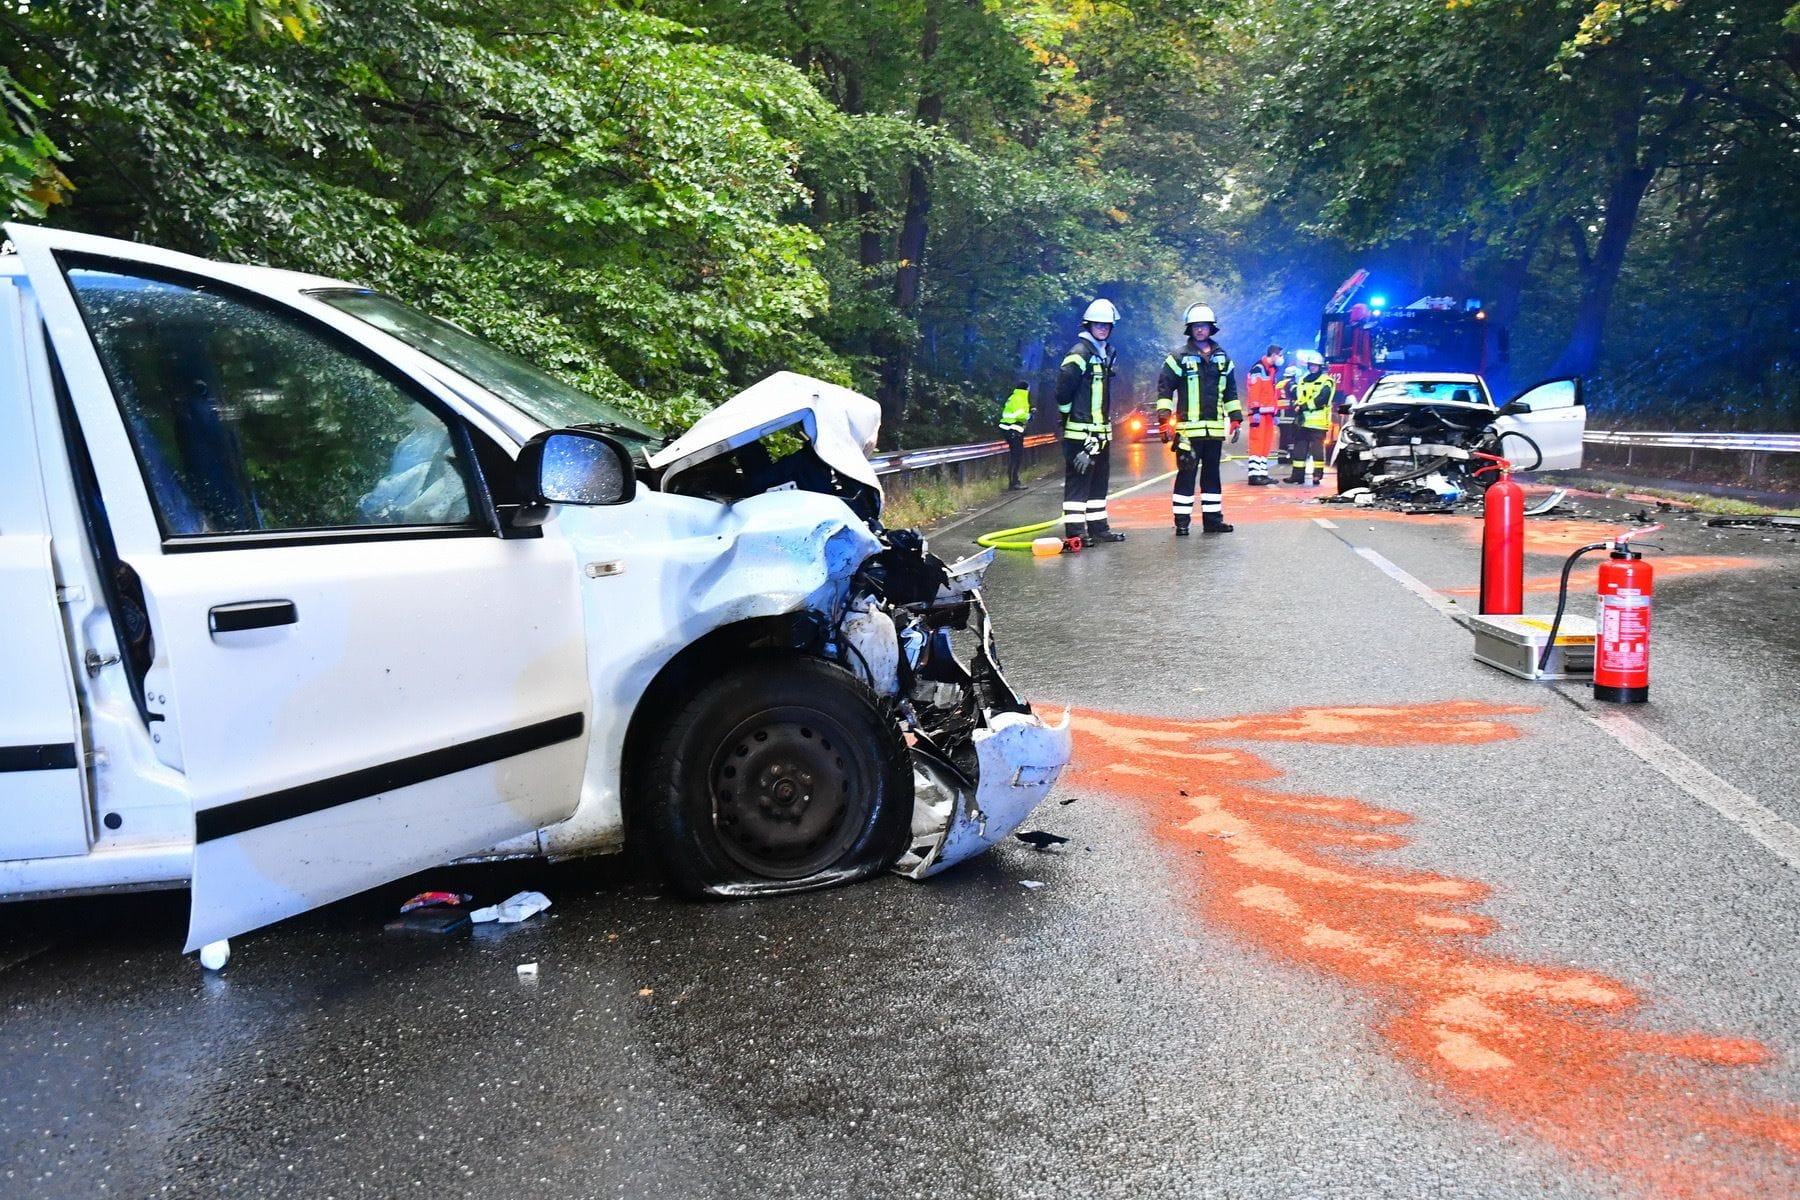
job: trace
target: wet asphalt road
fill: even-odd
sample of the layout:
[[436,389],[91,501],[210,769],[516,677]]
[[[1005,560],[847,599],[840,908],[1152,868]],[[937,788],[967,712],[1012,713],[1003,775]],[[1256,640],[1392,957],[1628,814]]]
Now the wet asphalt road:
[[[1012,681],[1042,706],[1076,705],[1083,760],[1030,823],[1072,839],[1049,853],[1014,844],[921,886],[894,878],[819,895],[751,904],[694,905],[665,898],[626,861],[436,871],[238,940],[230,968],[211,976],[179,953],[186,899],[160,894],[0,908],[0,1196],[970,1196],[1441,1197],[1782,1196],[1800,1188],[1800,874],[1715,806],[1748,796],[1781,826],[1798,822],[1793,678],[1800,663],[1800,543],[1678,520],[1658,539],[1677,566],[1659,578],[1654,702],[1630,713],[1648,761],[1595,721],[1583,687],[1530,685],[1471,662],[1469,635],[1358,551],[1361,547],[1436,590],[1475,582],[1469,519],[1376,517],[1231,484],[1229,538],[1170,538],[1164,483],[1115,505],[1129,542],[1055,560],[1003,556],[989,585]],[[498,896],[538,886],[556,905],[532,923],[448,941],[381,931],[397,902],[426,884]],[[1045,484],[978,522],[933,538],[948,557],[975,531],[1053,514],[1058,497]],[[1544,520],[1538,548],[1587,540],[1587,526]],[[1114,478],[1162,470],[1164,454],[1141,446]],[[1637,506],[1579,501],[1607,521]]]

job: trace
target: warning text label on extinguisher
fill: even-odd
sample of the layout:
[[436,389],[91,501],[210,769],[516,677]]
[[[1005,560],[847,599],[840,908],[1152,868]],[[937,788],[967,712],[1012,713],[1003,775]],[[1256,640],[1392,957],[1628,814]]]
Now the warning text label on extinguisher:
[[1615,594],[1603,597],[1599,615],[1599,654],[1606,668],[1616,671],[1645,670],[1648,664],[1648,642],[1650,631],[1650,601],[1648,597]]

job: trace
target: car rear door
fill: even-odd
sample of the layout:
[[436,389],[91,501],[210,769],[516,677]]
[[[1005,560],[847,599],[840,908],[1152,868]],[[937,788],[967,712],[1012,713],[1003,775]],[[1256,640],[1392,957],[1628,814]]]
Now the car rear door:
[[1501,452],[1521,470],[1577,469],[1582,464],[1585,412],[1578,379],[1568,378],[1549,381],[1532,387],[1500,410],[1503,415],[1513,405],[1528,406],[1530,411],[1500,416],[1494,424],[1503,434],[1514,433],[1529,438],[1538,458],[1536,464],[1531,461],[1532,455],[1519,437],[1505,437]]
[[482,463],[496,454],[438,383],[402,369],[357,336],[354,324],[275,286],[264,292],[202,260],[54,231],[8,226],[29,272],[97,480],[121,570],[140,580],[154,652],[142,680],[147,728],[162,762],[184,775],[196,815],[189,950],[567,818],[577,805],[591,713],[574,554],[552,527],[536,537],[501,537]]
[[0,276],[0,394],[10,398],[0,405],[0,628],[4,628],[4,681],[0,698],[0,858],[46,858],[86,854],[91,843],[84,728],[79,712],[71,643],[64,625],[51,553],[50,525],[44,500],[25,359],[24,304],[14,279]]

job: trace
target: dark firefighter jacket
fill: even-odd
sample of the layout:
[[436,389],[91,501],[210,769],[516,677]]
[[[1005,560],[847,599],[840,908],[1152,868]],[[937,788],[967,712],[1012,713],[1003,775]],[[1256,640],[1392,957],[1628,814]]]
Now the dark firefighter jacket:
[[1084,332],[1064,356],[1058,373],[1056,392],[1058,410],[1064,419],[1064,438],[1084,441],[1092,437],[1103,442],[1110,439],[1111,387],[1116,355],[1110,343],[1098,344]]
[[1243,417],[1233,365],[1227,354],[1211,338],[1201,343],[1190,338],[1169,352],[1164,361],[1159,379],[1157,407],[1160,415],[1167,414],[1178,434],[1188,437],[1225,438],[1228,422],[1241,421]]

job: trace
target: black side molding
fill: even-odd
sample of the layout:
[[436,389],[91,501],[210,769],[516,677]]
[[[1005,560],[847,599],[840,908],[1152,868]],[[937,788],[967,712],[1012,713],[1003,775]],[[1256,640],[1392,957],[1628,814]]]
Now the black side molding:
[[218,605],[209,609],[209,629],[213,634],[266,628],[297,623],[297,608],[291,600],[263,600]]
[[74,769],[79,765],[76,745],[72,743],[11,746],[0,746],[0,773]]
[[521,728],[269,794],[225,804],[196,813],[196,843],[201,844],[342,805],[537,750],[582,736],[584,728],[583,714],[572,713]]

